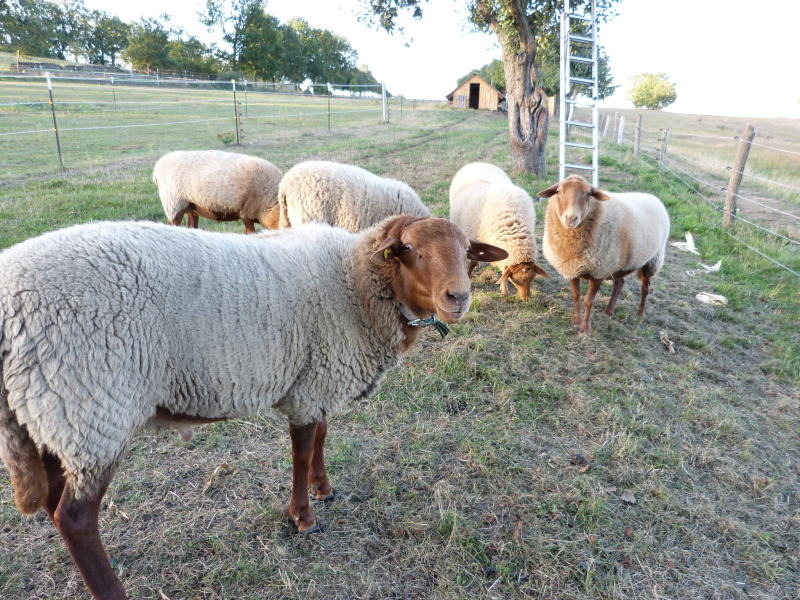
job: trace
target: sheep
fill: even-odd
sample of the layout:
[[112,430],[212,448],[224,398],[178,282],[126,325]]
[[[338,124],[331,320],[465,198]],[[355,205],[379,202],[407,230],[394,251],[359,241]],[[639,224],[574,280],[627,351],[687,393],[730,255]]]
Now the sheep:
[[[603,280],[613,279],[612,293],[605,311],[607,315],[612,315],[626,276],[635,271],[641,282],[641,299],[637,314],[643,317],[651,279],[663,266],[670,227],[670,219],[662,202],[654,195],[643,193],[608,193],[594,187],[579,175],[573,175],[539,193],[541,198],[549,198],[545,216],[543,251],[545,258],[569,283],[573,300],[572,323],[583,335],[591,331],[591,310],[594,299]],[[589,281],[587,292],[583,302],[585,311],[582,317],[580,304],[581,278]]]
[[327,223],[355,232],[370,226],[389,216],[401,214],[420,216],[430,216],[430,212],[413,189],[403,182],[378,176],[360,167],[327,161],[307,161],[297,164],[288,170],[281,181],[278,192],[279,214],[279,226],[283,228],[316,221]]
[[152,223],[100,223],[74,226],[31,239],[0,252],[0,456],[8,468],[19,511],[30,514],[43,507],[61,536],[92,595],[98,600],[125,599],[124,589],[111,566],[99,534],[98,517],[101,499],[135,433],[151,422],[175,426],[181,431],[194,424],[247,416],[271,407],[287,416],[292,444],[293,478],[288,513],[301,533],[315,530],[316,521],[308,496],[310,487],[316,499],[326,499],[334,492],[325,470],[323,449],[328,418],[348,401],[369,397],[415,341],[420,323],[460,321],[470,306],[470,284],[464,259],[499,260],[504,250],[469,240],[459,228],[446,219],[400,216],[386,219],[358,235],[320,223],[252,236],[187,229]]
[[[522,301],[528,301],[531,284],[536,275],[549,276],[536,262],[538,251],[534,235],[535,217],[532,200],[524,190],[514,185],[504,171],[491,164],[476,162],[465,165],[457,172],[451,183],[449,195],[450,201],[450,219],[458,225],[472,238],[501,247],[509,253],[508,258],[496,264],[502,274],[497,282],[503,295],[507,294],[507,281],[511,281],[516,288]],[[468,271],[470,275],[478,263],[472,260]]]
[[277,193],[281,175],[280,170],[269,161],[253,156],[214,150],[200,151],[174,151],[163,156],[155,163],[152,178],[157,187],[167,220],[173,225],[179,225],[186,213],[188,227],[197,228],[199,216],[216,221],[233,221],[242,219],[247,234],[255,233],[254,223],[258,222],[265,228],[276,229],[278,225]]

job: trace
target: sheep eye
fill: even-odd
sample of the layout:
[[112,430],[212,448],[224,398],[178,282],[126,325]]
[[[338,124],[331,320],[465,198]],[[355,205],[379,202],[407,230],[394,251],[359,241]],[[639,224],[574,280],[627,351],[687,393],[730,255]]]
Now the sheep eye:
[[401,246],[401,250],[405,252],[410,252],[412,248],[413,247],[409,244],[404,244]]

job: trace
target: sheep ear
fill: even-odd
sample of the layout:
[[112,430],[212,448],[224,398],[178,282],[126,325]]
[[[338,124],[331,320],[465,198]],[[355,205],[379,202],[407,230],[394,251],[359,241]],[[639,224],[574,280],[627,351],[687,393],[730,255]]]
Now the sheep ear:
[[610,196],[598,188],[592,187],[590,194],[592,196],[598,200],[603,201],[609,200]]
[[509,278],[512,273],[511,269],[511,265],[504,270],[504,271],[501,276],[495,283],[501,285],[505,284],[505,283]]
[[535,273],[544,277],[549,277],[549,274],[543,269],[536,264],[534,263],[533,265],[533,269]]
[[537,196],[543,198],[549,198],[556,194],[558,190],[558,182],[552,186],[538,193]]
[[467,258],[481,262],[493,262],[502,260],[508,257],[508,253],[501,248],[488,244],[471,240],[470,241],[470,246],[467,252]]
[[387,262],[393,258],[397,257],[397,247],[401,244],[400,240],[394,237],[390,237],[385,240],[378,250],[374,252],[370,259],[373,264],[380,265]]

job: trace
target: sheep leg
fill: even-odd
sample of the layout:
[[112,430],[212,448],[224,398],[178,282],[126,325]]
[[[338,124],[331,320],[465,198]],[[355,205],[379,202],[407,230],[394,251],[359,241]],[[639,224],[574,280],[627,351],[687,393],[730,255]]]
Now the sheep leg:
[[[127,597],[119,580],[114,572],[100,538],[98,518],[101,501],[110,480],[110,474],[98,491],[80,499],[76,498],[69,482],[64,480],[63,472],[56,458],[51,456],[46,462],[48,475],[54,474],[50,489],[50,495],[46,504],[48,512],[81,574],[88,589],[96,600],[125,600]],[[52,510],[58,488],[62,490],[59,501]]]
[[61,499],[66,481],[62,466],[58,458],[45,449],[42,453],[42,458],[47,476],[48,486],[48,496],[45,502],[44,507],[51,520],[54,520],[55,512]]
[[604,312],[609,315],[613,315],[615,308],[616,303],[624,284],[624,277],[613,278],[613,284],[612,293],[608,303]]
[[308,483],[318,423],[314,422],[301,426],[289,425],[292,447],[292,464],[293,474],[292,489],[288,512],[289,516],[296,525],[299,532],[309,532],[317,529],[313,508],[310,505],[308,494]]
[[640,317],[644,315],[646,300],[649,293],[649,285],[650,277],[643,274],[640,276],[641,282],[641,297],[640,304],[638,309],[637,314]]
[[327,433],[327,420],[323,418],[317,423],[311,467],[308,474],[308,484],[314,494],[314,499],[320,501],[325,501],[333,498],[334,491],[328,479],[324,462],[324,445]]
[[177,213],[169,222],[171,225],[178,226],[180,225],[183,219],[185,213],[185,209]]
[[191,212],[187,214],[187,228],[198,228],[199,221],[199,217],[195,212]]
[[575,327],[580,327],[581,323],[581,283],[580,278],[574,278],[569,281],[569,284],[572,297],[572,319],[571,324]]
[[243,218],[242,220],[245,228],[245,234],[253,234],[255,233],[255,229],[253,220]]
[[588,288],[583,302],[584,308],[583,322],[578,333],[587,334],[591,331],[591,312],[593,303],[596,295],[600,288],[602,281],[590,277]]

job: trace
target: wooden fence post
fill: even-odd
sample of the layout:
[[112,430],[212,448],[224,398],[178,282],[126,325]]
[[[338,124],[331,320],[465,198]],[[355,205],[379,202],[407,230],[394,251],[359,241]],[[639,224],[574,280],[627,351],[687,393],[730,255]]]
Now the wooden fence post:
[[723,226],[727,228],[731,227],[737,211],[736,197],[743,174],[753,139],[755,135],[755,130],[751,124],[747,124],[744,129],[741,137],[736,136],[739,142],[734,165],[732,169],[728,183],[723,215]]
[[604,117],[604,122],[603,126],[602,137],[604,138],[606,137],[609,124],[610,120],[610,115],[606,114]]
[[667,152],[670,130],[665,128],[660,130],[661,132],[661,140],[660,138],[661,145],[659,155],[659,168],[663,168],[664,164],[664,160],[666,156]]
[[634,129],[634,141],[633,154],[634,158],[638,159],[640,154],[641,132],[642,115],[638,114]]
[[617,132],[617,143],[622,144],[624,140],[624,134],[625,116],[621,115],[619,119],[619,124]]
[[237,101],[236,92],[236,84],[235,79],[231,79],[233,98],[234,110],[235,124],[236,142],[237,146],[241,144],[241,127],[239,106]]

